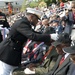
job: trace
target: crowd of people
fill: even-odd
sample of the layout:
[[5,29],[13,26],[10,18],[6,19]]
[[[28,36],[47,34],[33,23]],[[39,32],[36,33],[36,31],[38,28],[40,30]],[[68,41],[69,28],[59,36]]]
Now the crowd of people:
[[[35,9],[37,8],[27,8],[26,11],[22,12],[19,13],[9,17],[6,20],[6,16],[1,14],[0,18],[1,22],[2,20],[1,25],[5,25],[4,26],[0,28],[0,30],[6,29],[6,35],[7,35],[3,40],[2,37],[4,35],[1,35],[0,52],[0,71],[1,69],[0,75],[75,75],[75,38],[74,32],[75,26],[75,1],[71,1],[73,2],[71,4],[67,2],[68,3],[63,3],[61,2],[60,6],[54,4],[54,3],[50,6],[48,8],[46,7],[39,9],[41,8]],[[4,17],[1,16],[5,16],[5,20],[4,22]]]

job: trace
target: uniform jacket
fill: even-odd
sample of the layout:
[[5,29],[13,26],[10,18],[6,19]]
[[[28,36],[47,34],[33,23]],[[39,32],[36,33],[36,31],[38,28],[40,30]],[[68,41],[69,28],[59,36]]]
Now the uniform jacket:
[[37,34],[36,32],[32,31],[30,23],[27,19],[28,18],[23,18],[19,20],[15,23],[14,24],[11,28],[11,29],[8,36],[5,40],[0,43],[0,60],[6,63],[14,66],[18,66],[20,64],[21,60],[21,56],[23,45],[23,43],[27,41],[28,37],[30,40],[39,41],[49,42],[50,40],[50,36],[45,34]]
[[58,58],[58,59],[55,65],[51,71],[47,74],[45,75],[67,75],[68,72],[71,65],[71,62],[69,58],[71,57],[69,55],[65,60],[60,66],[61,67],[57,67],[59,66],[60,59],[61,61],[62,56],[60,55]]

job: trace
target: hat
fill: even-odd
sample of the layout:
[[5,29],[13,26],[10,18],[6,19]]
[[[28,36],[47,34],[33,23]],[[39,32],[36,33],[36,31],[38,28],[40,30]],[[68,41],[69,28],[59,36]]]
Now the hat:
[[66,44],[70,44],[71,42],[71,38],[70,40],[69,34],[65,33],[61,33],[63,34],[59,34],[58,39],[54,42],[51,44],[56,47],[58,45],[63,43]]
[[43,14],[43,12],[42,12],[39,10],[38,10],[31,8],[27,8],[27,13],[30,13],[36,15],[38,18],[39,20]]
[[70,46],[72,47],[67,47],[63,48],[63,50],[65,53],[74,54],[75,54],[75,46]]

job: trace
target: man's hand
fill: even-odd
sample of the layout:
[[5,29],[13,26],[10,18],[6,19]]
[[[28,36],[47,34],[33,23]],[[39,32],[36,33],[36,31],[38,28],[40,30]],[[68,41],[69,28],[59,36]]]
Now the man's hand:
[[58,34],[56,33],[52,34],[50,34],[52,40],[57,40],[58,38]]

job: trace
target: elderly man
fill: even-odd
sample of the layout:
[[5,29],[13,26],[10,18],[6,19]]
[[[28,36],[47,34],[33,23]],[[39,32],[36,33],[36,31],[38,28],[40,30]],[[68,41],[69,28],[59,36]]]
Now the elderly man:
[[71,40],[68,34],[67,33],[62,33],[59,37],[59,39],[51,44],[56,47],[56,50],[59,55],[58,60],[57,59],[55,66],[49,71],[50,72],[44,75],[67,75],[69,73],[69,69],[72,63],[71,63],[69,54],[68,53],[64,53],[63,48],[65,47],[69,47],[71,43]]
[[[13,26],[12,26],[8,36],[1,44],[0,42],[0,75],[9,75],[10,74],[10,70],[11,71],[15,68],[20,65],[21,59],[22,50],[23,46],[23,43],[27,41],[27,39],[29,39],[35,41],[39,41],[50,42],[52,38],[53,40],[57,39],[53,37],[55,37],[54,34],[49,35],[36,33],[37,32],[33,31],[31,25],[34,25],[34,27],[37,23],[39,18],[40,18],[42,14],[43,13],[38,10],[33,9],[29,8],[30,9],[27,9],[26,17],[23,18],[15,22]],[[55,34],[56,36],[58,35],[56,34]]]

